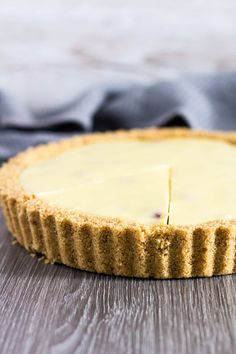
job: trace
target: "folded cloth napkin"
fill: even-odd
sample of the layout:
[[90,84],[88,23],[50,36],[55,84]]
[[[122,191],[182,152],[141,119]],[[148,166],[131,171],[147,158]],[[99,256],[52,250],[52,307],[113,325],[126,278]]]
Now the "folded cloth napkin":
[[140,128],[152,126],[184,126],[196,129],[221,130],[236,130],[236,73],[227,73],[223,74],[190,76],[174,81],[164,81],[148,85],[129,84],[119,85],[102,85],[92,88],[76,99],[63,106],[59,106],[54,109],[48,110],[29,109],[21,105],[14,99],[0,91],[0,160],[2,161],[29,146],[47,142],[77,134],[89,132],[122,129]]

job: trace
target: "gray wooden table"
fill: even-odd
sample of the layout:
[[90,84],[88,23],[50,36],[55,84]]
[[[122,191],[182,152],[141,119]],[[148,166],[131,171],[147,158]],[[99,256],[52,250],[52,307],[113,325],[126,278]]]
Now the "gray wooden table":
[[63,353],[119,354],[158,353],[226,354],[235,352],[236,330],[236,276],[231,276],[186,280],[152,280],[130,279],[99,275],[73,269],[60,265],[45,265],[44,262],[32,257],[19,245],[12,245],[12,238],[7,231],[2,217],[0,217],[0,317],[0,354]]

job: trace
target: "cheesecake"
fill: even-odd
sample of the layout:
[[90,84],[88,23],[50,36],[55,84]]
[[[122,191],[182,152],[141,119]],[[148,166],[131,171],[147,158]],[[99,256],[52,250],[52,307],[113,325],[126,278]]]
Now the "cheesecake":
[[21,245],[31,252],[43,255],[51,263],[61,263],[76,268],[100,273],[147,278],[183,278],[235,273],[236,199],[236,134],[232,133],[198,132],[185,129],[144,129],[109,133],[98,133],[31,148],[11,159],[0,170],[0,200],[9,230]]

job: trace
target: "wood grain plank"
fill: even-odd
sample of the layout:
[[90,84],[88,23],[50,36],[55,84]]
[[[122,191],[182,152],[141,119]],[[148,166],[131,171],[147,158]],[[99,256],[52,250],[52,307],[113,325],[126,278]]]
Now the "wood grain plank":
[[226,353],[235,352],[236,320],[235,275],[229,276],[188,280],[168,280],[164,281],[133,279],[105,276],[76,270],[58,265],[47,265],[30,256],[21,246],[11,244],[12,239],[6,229],[5,224],[1,215],[0,220],[0,319],[0,346],[2,354],[35,353],[120,353],[132,354],[141,353]]

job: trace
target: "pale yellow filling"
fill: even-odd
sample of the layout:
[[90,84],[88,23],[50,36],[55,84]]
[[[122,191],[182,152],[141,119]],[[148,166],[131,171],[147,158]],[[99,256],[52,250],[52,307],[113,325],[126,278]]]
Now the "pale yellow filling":
[[222,219],[236,219],[235,195],[236,159],[236,150],[234,146],[226,142],[207,139],[187,138],[156,141],[135,141],[127,140],[108,142],[109,141],[93,143],[69,150],[55,157],[34,164],[24,170],[21,176],[21,182],[24,189],[29,192],[54,205],[100,216],[109,216],[121,218],[130,221],[139,221],[146,224],[158,223],[183,224],[193,224]]

